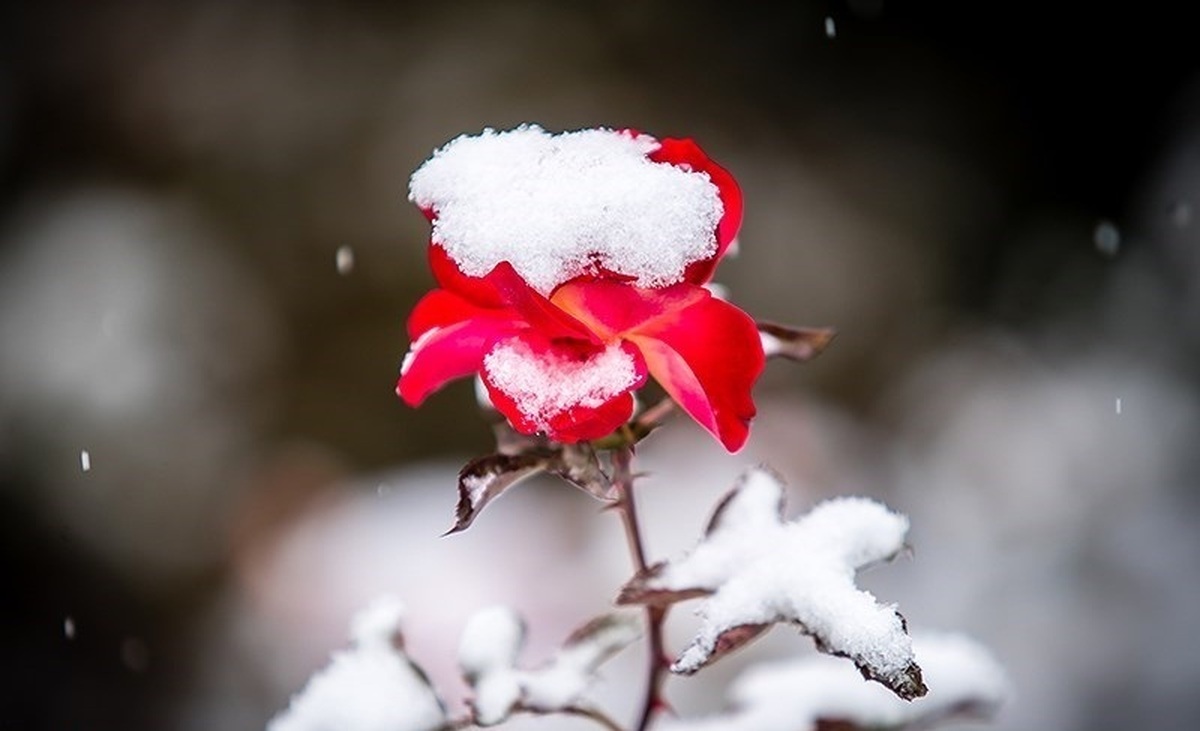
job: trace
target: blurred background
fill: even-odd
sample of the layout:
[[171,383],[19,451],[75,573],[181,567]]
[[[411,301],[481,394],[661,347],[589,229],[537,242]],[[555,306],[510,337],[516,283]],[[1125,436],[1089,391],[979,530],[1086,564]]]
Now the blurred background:
[[[456,634],[474,609],[502,601],[530,619],[530,663],[609,602],[630,571],[617,521],[584,494],[550,481],[532,481],[498,501],[467,534],[439,540],[451,520],[457,467],[492,447],[468,382],[447,389],[413,412],[393,395],[409,309],[433,281],[424,264],[427,223],[405,199],[408,176],[434,149],[459,134],[535,121],[552,130],[629,125],[659,136],[691,136],[740,180],[747,202],[740,254],[718,272],[734,301],[760,318],[840,329],[829,352],[810,365],[770,364],[757,392],[761,412],[748,448],[732,457],[683,419],[644,444],[651,476],[642,487],[651,556],[666,557],[692,545],[712,504],[746,465],[768,461],[790,481],[792,513],[831,494],[871,494],[912,517],[914,556],[862,577],[884,601],[897,601],[913,627],[966,631],[989,646],[1010,671],[1016,691],[997,729],[1194,729],[1200,721],[1200,647],[1193,630],[1200,599],[1200,380],[1200,61],[1191,27],[1167,3],[1052,9],[1036,3],[925,4],[900,0],[838,0],[751,5],[677,0],[389,3],[45,0],[0,8],[0,729],[260,729],[344,639],[350,613],[383,590],[407,602],[409,647],[456,705]],[[723,684],[751,661],[810,652],[809,642],[783,629],[694,679],[672,681],[668,694],[683,715],[720,709]],[[623,719],[639,691],[623,685],[598,691]],[[687,610],[674,613],[672,647],[686,643]],[[630,650],[612,678],[637,674],[641,651]]]

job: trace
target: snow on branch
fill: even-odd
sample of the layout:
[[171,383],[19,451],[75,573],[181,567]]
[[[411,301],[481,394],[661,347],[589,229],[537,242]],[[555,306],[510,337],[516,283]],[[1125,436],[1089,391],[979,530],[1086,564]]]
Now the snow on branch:
[[893,606],[880,605],[873,595],[854,586],[855,570],[892,558],[903,550],[908,520],[874,501],[863,498],[841,498],[825,501],[794,522],[783,522],[783,485],[777,477],[765,469],[755,468],[742,477],[737,487],[721,501],[700,544],[680,561],[658,563],[633,578],[622,590],[617,603],[666,606],[693,597],[706,597],[697,612],[703,621],[696,637],[671,666],[673,673],[690,674],[757,637],[776,623],[787,621],[814,638],[820,650],[851,659],[865,677],[879,682],[904,699],[913,699],[927,692],[903,619]]
[[987,719],[994,715],[1009,693],[1009,683],[1001,667],[985,648],[965,636],[948,634],[916,634],[913,648],[929,682],[930,693],[909,703],[864,680],[847,665],[829,657],[811,656],[796,660],[755,666],[736,680],[730,691],[731,711],[708,718],[685,720],[664,720],[661,731],[720,731],[733,728],[743,731],[818,731],[822,729],[910,731],[927,729],[946,721],[964,719]]
[[386,596],[378,599],[358,614],[352,621],[352,648],[334,653],[330,663],[311,678],[302,691],[292,698],[289,707],[269,722],[266,731],[326,731],[331,728],[346,731],[434,731],[448,726],[444,708],[421,669],[403,653],[400,621],[403,615],[403,606],[395,597]]
[[799,362],[811,360],[824,351],[836,335],[836,331],[832,328],[797,327],[758,320],[757,324],[765,355],[769,358],[780,357]]
[[482,610],[474,615],[464,630],[460,643],[459,664],[464,676],[475,692],[471,702],[474,722],[482,726],[489,726],[504,722],[516,709],[543,713],[579,710],[581,698],[594,679],[601,664],[640,636],[639,624],[636,618],[626,614],[603,615],[573,632],[549,663],[534,670],[520,670],[515,665],[524,639],[525,629],[521,618],[510,608],[499,606]]

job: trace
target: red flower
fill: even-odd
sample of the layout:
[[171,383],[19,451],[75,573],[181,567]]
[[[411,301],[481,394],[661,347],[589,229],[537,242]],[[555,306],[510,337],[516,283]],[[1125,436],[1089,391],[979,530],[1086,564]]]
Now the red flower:
[[[685,411],[733,452],[744,444],[755,409],[750,392],[765,363],[761,340],[754,320],[737,308],[712,296],[704,286],[735,236],[742,214],[741,194],[731,175],[711,161],[690,139],[660,141],[630,132],[609,133],[625,143],[641,145],[644,158],[655,165],[695,174],[706,185],[715,186],[715,225],[707,255],[684,262],[674,283],[649,287],[617,257],[590,250],[580,272],[560,284],[551,278],[549,291],[539,291],[510,261],[502,260],[482,276],[468,275],[439,239],[440,201],[426,202],[413,192],[435,227],[429,253],[432,270],[440,286],[419,301],[407,324],[412,344],[401,371],[396,393],[414,407],[450,380],[479,373],[496,408],[522,433],[542,433],[561,443],[605,437],[633,416],[635,392],[651,375]],[[537,127],[514,130],[523,135],[543,135],[534,141],[557,145],[562,137],[547,137]],[[593,206],[596,194],[588,193],[580,199]],[[611,219],[599,224],[612,229]]]

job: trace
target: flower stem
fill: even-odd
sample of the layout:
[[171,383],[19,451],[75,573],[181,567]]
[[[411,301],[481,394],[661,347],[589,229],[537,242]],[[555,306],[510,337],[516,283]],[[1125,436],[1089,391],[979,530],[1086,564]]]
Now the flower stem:
[[[634,449],[632,445],[620,446],[613,451],[613,481],[618,493],[617,509],[621,515],[631,556],[633,560],[635,570],[640,573],[648,568],[633,492],[634,473],[632,467]],[[649,667],[647,685],[643,704],[638,722],[633,728],[637,731],[646,731],[655,713],[665,705],[661,694],[667,663],[663,640],[663,624],[666,614],[666,607],[647,606],[646,611],[649,652]]]

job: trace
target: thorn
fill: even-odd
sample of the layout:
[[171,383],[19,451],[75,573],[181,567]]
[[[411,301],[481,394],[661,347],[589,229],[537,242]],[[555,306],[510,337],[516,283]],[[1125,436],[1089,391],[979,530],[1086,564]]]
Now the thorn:
[[469,526],[465,526],[456,524],[446,531],[438,537],[443,538],[463,531]]

